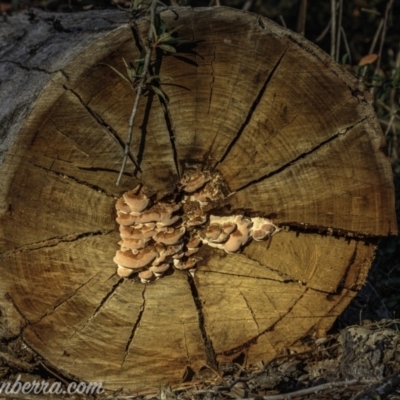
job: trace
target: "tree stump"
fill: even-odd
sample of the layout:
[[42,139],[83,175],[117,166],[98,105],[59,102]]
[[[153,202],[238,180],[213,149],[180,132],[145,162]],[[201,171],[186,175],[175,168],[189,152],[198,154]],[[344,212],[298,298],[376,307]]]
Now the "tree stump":
[[[0,51],[1,200],[0,216],[1,336],[5,338],[19,337],[61,373],[80,380],[104,382],[105,388],[139,390],[167,383],[178,383],[188,371],[197,372],[204,364],[213,367],[237,359],[247,365],[276,356],[282,349],[300,346],[302,337],[323,335],[362,286],[374,256],[376,238],[397,233],[391,168],[384,152],[384,140],[368,96],[359,89],[357,80],[306,39],[256,15],[226,8],[164,10],[161,15],[170,28],[179,26],[179,36],[190,40],[177,55],[162,55],[158,73],[173,80],[162,88],[170,100],[165,108],[154,94],[141,99],[131,150],[140,165],[141,174],[130,161],[119,187],[115,185],[135,93],[106,63],[124,73],[123,59],[132,62],[140,57],[138,47],[147,30],[147,21],[139,21],[136,30],[126,24],[124,13],[112,11],[56,16],[51,20],[40,13],[30,22],[25,16],[12,17],[0,27],[3,44]],[[179,270],[147,285],[118,277],[113,259],[119,238],[115,209],[116,199],[141,182],[156,200],[176,191],[178,182],[188,169],[219,172],[230,193],[213,212],[220,215],[265,216],[284,229],[266,241],[250,241],[239,254],[230,254],[203,244],[200,263],[194,276]]]

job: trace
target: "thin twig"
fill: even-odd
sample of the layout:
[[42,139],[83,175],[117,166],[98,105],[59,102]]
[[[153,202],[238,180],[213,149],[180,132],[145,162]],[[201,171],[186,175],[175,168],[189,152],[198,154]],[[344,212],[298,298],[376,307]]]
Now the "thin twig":
[[321,33],[315,40],[316,44],[317,43],[323,40],[326,35],[329,31],[332,23],[332,20],[330,20],[327,25]]
[[297,26],[297,32],[304,36],[305,34],[305,30],[307,11],[307,0],[301,0],[298,17]]
[[364,12],[376,15],[380,15],[381,13],[379,11],[372,9],[362,7],[360,10],[363,12]]
[[[380,68],[383,49],[384,44],[386,36],[388,19],[390,10],[391,10],[393,4],[393,0],[389,0],[386,6],[384,18],[383,26],[381,34],[381,38],[376,66],[374,71],[374,75],[378,74]],[[370,91],[373,96],[376,92],[377,87],[376,86],[372,86],[370,90]]]
[[[385,134],[387,141],[388,154],[392,161],[398,160],[398,156],[397,152],[398,146],[397,147],[398,135],[396,126],[399,124],[395,121],[400,119],[399,112],[398,103],[396,99],[396,88],[392,88],[390,91],[390,107],[378,99],[377,104],[384,108],[388,113],[389,121],[383,120],[379,121],[384,125],[386,125]],[[395,62],[393,68],[395,74],[400,65],[400,52],[397,52]],[[392,132],[392,135],[389,133]]]
[[310,349],[299,353],[287,354],[282,355],[277,357],[264,364],[263,368],[247,376],[243,377],[240,376],[236,378],[228,384],[224,386],[214,386],[211,391],[215,394],[222,391],[230,391],[237,383],[242,382],[247,382],[261,375],[267,371],[267,368],[274,363],[281,360],[288,359],[311,353],[320,345],[316,345],[314,349]]
[[287,27],[286,23],[282,15],[279,15],[279,19],[281,23],[284,28],[288,28]]
[[43,368],[57,379],[62,382],[68,387],[69,383],[69,382],[65,380],[65,379],[48,367],[43,363],[41,361],[40,364]]
[[395,393],[396,389],[400,383],[400,371],[398,371],[391,376],[386,378],[370,387],[364,390],[360,393],[354,397],[354,400],[370,400],[381,399],[385,398],[390,394]]
[[247,0],[244,5],[243,4],[242,10],[247,11],[253,6],[254,0]]
[[376,31],[372,42],[369,50],[369,54],[370,54],[374,53],[375,47],[377,43],[379,37],[383,27],[384,22],[384,18],[382,18],[378,26],[378,27],[377,31]]
[[[373,381],[361,381],[357,379],[353,379],[351,380],[342,381],[336,382],[331,382],[308,388],[299,390],[294,392],[276,395],[266,396],[260,397],[264,400],[288,400],[297,397],[311,394],[315,394],[319,392],[324,391],[338,387],[346,387],[351,385],[360,384],[366,384],[377,383]],[[256,400],[253,398],[241,399],[244,400]]]
[[348,43],[346,34],[343,27],[341,25],[342,36],[344,44],[346,49],[346,53],[348,54],[348,62],[351,66],[352,64],[352,60],[350,48]]
[[128,159],[130,146],[132,141],[134,120],[137,112],[139,101],[144,89],[146,81],[150,63],[152,52],[151,44],[153,37],[153,31],[152,26],[154,26],[155,16],[155,12],[157,4],[157,0],[152,0],[149,8],[150,14],[149,26],[147,38],[147,43],[144,44],[145,50],[145,56],[144,60],[143,71],[138,82],[136,91],[136,95],[134,103],[129,121],[128,134],[128,138],[125,145],[124,151],[124,155],[119,175],[116,183],[117,187],[119,184],[126,166],[127,160]]
[[336,0],[331,0],[331,50],[330,48],[331,56],[334,60],[335,59],[335,55],[336,43],[335,45],[336,37]]
[[337,32],[336,45],[336,51],[335,58],[336,62],[339,62],[340,52],[341,37],[342,31],[342,22],[343,4],[343,0],[339,0],[339,15]]
[[381,60],[384,42],[386,37],[387,27],[388,18],[390,9],[391,9],[393,4],[393,0],[389,0],[386,7],[385,11],[384,22],[381,36],[381,40],[379,49],[378,58],[374,74],[377,74],[380,68]]
[[[382,306],[385,311],[386,315],[385,314],[384,318],[391,318],[391,314],[389,310],[381,297],[373,285],[372,285],[370,281],[367,281],[367,283],[370,287],[373,292],[378,299]],[[394,120],[394,116],[392,116],[392,120],[391,124]],[[385,136],[387,133],[388,132],[385,132]],[[390,124],[388,128],[390,128]]]

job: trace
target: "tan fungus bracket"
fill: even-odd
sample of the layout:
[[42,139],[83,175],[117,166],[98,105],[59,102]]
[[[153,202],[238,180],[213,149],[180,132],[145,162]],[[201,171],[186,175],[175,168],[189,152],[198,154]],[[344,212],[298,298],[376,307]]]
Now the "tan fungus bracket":
[[209,212],[217,202],[225,198],[227,191],[222,179],[218,173],[203,172],[198,170],[189,170],[181,180],[178,188],[181,201],[159,202],[153,203],[145,193],[145,189],[141,184],[125,193],[116,201],[117,219],[121,238],[119,242],[120,248],[116,253],[114,261],[117,265],[117,272],[120,277],[128,278],[136,274],[143,284],[159,278],[172,267],[179,270],[187,270],[193,274],[200,258],[194,256],[202,244],[206,244],[214,248],[221,249],[228,253],[238,253],[251,239],[258,240],[265,240],[281,230],[270,219],[258,217],[247,218],[242,215],[222,216],[213,215]]

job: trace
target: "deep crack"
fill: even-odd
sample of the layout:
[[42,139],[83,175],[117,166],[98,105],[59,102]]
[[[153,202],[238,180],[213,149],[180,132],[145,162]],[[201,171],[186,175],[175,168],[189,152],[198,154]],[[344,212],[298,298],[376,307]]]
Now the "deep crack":
[[140,325],[141,320],[144,312],[145,311],[146,301],[145,297],[146,285],[143,286],[142,297],[143,301],[141,306],[139,312],[137,319],[132,329],[125,348],[123,360],[120,369],[122,370],[123,367],[126,360],[129,355],[129,349],[137,330]]
[[50,173],[63,178],[67,178],[75,182],[80,185],[82,185],[90,189],[92,189],[99,193],[106,195],[108,197],[114,198],[113,196],[108,194],[104,189],[96,185],[94,185],[79,179],[75,177],[70,175],[66,175],[65,173],[53,171],[52,170],[37,164],[32,163],[32,165],[43,170],[44,170],[48,173]]
[[[116,131],[101,118],[99,114],[94,111],[85,103],[77,92],[63,84],[63,88],[73,94],[78,100],[81,104],[96,121],[99,125],[103,127],[110,136],[122,149],[124,152],[125,146],[125,142],[121,139]],[[141,173],[140,167],[137,164],[130,150],[128,156],[130,160],[138,169]]]
[[215,80],[215,75],[214,64],[216,60],[216,49],[215,47],[213,54],[213,59],[212,59],[210,64],[211,68],[211,75],[210,90],[209,103],[208,110],[208,114],[210,111],[212,101],[214,84]]
[[279,67],[286,53],[287,49],[285,49],[280,57],[272,69],[270,73],[266,79],[258,94],[253,103],[243,123],[239,129],[235,137],[227,147],[225,152],[219,162],[215,165],[213,171],[219,164],[223,162],[230,152],[231,150],[239,139],[252,118],[252,117],[265,93],[267,88],[275,73]]
[[270,326],[259,333],[259,334],[245,342],[229,350],[218,353],[218,355],[223,355],[228,356],[239,352],[243,350],[244,349],[249,348],[251,345],[256,343],[258,338],[265,334],[265,333],[273,331],[279,322],[281,322],[292,310],[304,296],[307,292],[309,289],[307,288],[304,293],[303,293],[299,296],[291,307],[281,316]]
[[260,330],[256,316],[254,312],[249,303],[249,302],[246,297],[239,288],[239,287],[237,288],[243,298],[250,313],[257,328],[258,333],[260,333]]
[[287,162],[283,165],[275,170],[261,177],[247,183],[241,187],[236,190],[236,192],[240,192],[240,191],[244,190],[250,186],[256,184],[265,180],[281,172],[287,168],[291,166],[300,160],[317,151],[321,148],[330,143],[338,137],[346,134],[346,133],[365,121],[368,117],[365,117],[360,120],[346,127],[345,129],[338,132],[333,135],[317,145],[299,155],[293,159]]
[[98,275],[101,271],[96,273],[96,274],[92,276],[86,281],[80,285],[69,295],[58,304],[54,305],[52,309],[49,311],[45,312],[45,314],[41,316],[38,320],[30,323],[32,326],[37,324],[41,322],[44,318],[53,314],[62,306],[78,293],[78,291],[84,287]]
[[[78,333],[82,332],[88,325],[98,314],[101,310],[102,308],[115,293],[118,288],[120,287],[124,280],[121,278],[115,283],[102,299],[97,307],[93,313],[87,320],[85,324],[78,330],[75,330],[74,332],[69,339],[69,341]],[[111,277],[115,275],[115,273],[114,272],[111,276]]]
[[188,273],[188,281],[192,294],[195,305],[197,310],[198,316],[199,327],[204,344],[205,350],[206,362],[208,366],[218,371],[218,364],[215,351],[211,340],[206,331],[205,324],[205,320],[203,312],[202,303],[197,290],[193,277]]
[[11,249],[5,252],[0,254],[1,257],[8,256],[20,253],[28,253],[32,251],[41,250],[41,249],[54,247],[62,243],[74,242],[75,241],[89,237],[107,235],[114,232],[114,229],[110,230],[100,230],[88,232],[72,233],[62,236],[56,236],[51,238],[36,242],[25,245]]

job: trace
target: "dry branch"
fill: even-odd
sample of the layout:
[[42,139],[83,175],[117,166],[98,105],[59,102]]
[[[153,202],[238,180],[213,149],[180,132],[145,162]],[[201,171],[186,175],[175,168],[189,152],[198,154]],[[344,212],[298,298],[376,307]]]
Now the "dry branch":
[[[135,118],[138,108],[139,101],[144,90],[149,73],[149,69],[151,58],[154,27],[155,23],[155,12],[158,0],[152,0],[148,9],[149,13],[149,25],[148,29],[147,40],[144,45],[145,53],[142,73],[139,79],[135,84],[136,95],[131,114],[129,120],[127,141],[125,142],[124,155],[122,162],[121,169],[116,182],[118,187],[125,169],[128,158],[133,135],[134,123]],[[139,166],[136,167],[140,170]]]

